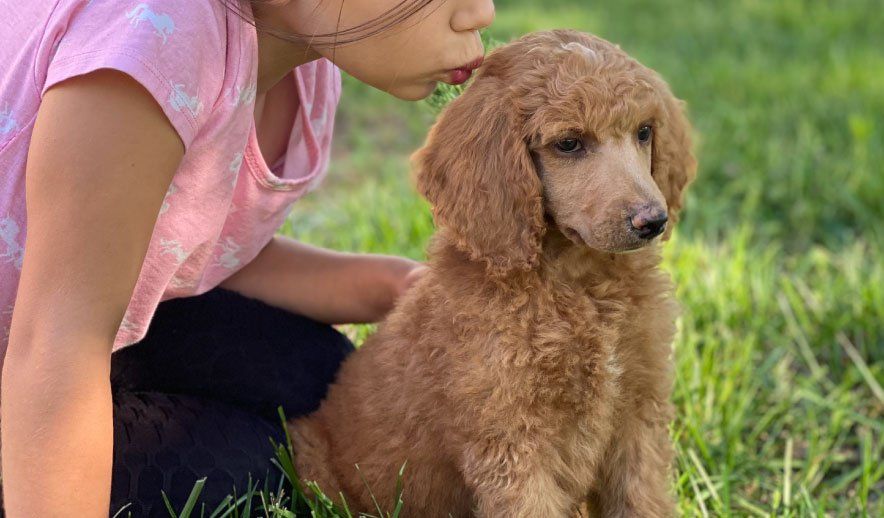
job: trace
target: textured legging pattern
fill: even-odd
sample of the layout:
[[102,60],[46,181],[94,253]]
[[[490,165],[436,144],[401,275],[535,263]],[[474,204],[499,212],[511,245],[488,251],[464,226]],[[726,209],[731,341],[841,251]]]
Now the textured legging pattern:
[[208,477],[200,498],[210,512],[235,486],[239,495],[246,489],[250,474],[263,487],[266,479],[274,489],[281,475],[269,460],[274,456],[268,437],[282,442],[284,433],[276,411],[280,404],[289,418],[315,411],[345,356],[354,348],[347,338],[333,328],[218,287],[200,296],[166,301],[159,305],[145,339],[112,355],[112,383],[114,394],[114,456],[110,516],[129,503],[120,516],[169,517],[159,491],[165,491],[176,510],[181,510],[197,478]]

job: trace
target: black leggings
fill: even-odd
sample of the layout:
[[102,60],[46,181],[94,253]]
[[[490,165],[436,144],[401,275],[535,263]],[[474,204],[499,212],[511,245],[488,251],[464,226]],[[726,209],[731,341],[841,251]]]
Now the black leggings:
[[114,453],[110,516],[129,503],[120,516],[168,516],[160,491],[165,492],[179,513],[198,478],[208,477],[199,498],[209,512],[236,487],[237,495],[243,495],[250,477],[263,488],[266,480],[274,491],[282,474],[269,460],[274,457],[269,438],[282,443],[285,435],[276,408],[281,405],[287,417],[303,416],[317,408],[344,357],[354,349],[350,341],[332,327],[240,295],[232,291],[217,288],[199,296],[161,302],[143,341],[113,353],[111,373],[114,405]]

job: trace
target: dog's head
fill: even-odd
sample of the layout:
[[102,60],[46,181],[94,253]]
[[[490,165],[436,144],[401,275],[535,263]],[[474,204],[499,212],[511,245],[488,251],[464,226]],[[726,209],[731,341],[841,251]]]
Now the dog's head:
[[431,130],[426,145],[414,155],[419,191],[433,204],[436,223],[471,259],[485,261],[492,273],[501,274],[516,269],[530,269],[537,265],[543,236],[548,225],[554,225],[575,244],[613,253],[639,249],[661,234],[667,239],[682,207],[682,191],[695,174],[695,161],[690,151],[690,129],[681,104],[660,77],[605,40],[575,31],[536,32],[492,52],[472,85],[447,108]]

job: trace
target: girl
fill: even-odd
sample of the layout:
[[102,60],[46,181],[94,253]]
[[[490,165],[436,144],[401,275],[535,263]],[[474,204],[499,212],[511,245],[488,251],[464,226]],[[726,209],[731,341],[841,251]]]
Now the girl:
[[362,81],[402,99],[417,100],[430,94],[437,82],[462,83],[480,63],[483,51],[477,31],[491,23],[494,15],[492,0],[61,0],[24,3],[0,0],[0,351],[3,362],[0,414],[3,493],[7,516],[105,516],[131,500],[133,517],[163,512],[159,490],[165,490],[179,509],[197,477],[209,475],[203,498],[209,504],[269,471],[269,436],[281,430],[274,409],[281,403],[290,417],[315,409],[350,344],[327,324],[378,321],[421,270],[417,263],[396,257],[334,253],[273,235],[293,202],[317,184],[325,171],[340,85],[338,66]]

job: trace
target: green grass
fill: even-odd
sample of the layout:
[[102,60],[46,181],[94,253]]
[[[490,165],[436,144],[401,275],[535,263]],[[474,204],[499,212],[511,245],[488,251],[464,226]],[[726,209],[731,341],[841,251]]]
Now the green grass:
[[[884,516],[884,291],[884,31],[884,10],[877,1],[784,1],[750,0],[723,2],[555,1],[497,0],[498,15],[490,36],[504,41],[528,31],[562,26],[590,31],[615,42],[668,79],[679,97],[686,99],[695,128],[700,169],[674,240],[668,245],[665,267],[675,276],[684,310],[675,347],[677,417],[671,428],[678,454],[673,488],[684,516]],[[298,204],[282,232],[309,242],[337,249],[400,254],[420,259],[433,226],[426,204],[413,193],[406,158],[421,143],[435,112],[422,103],[403,103],[346,78],[332,166],[325,186]],[[404,499],[409,493],[406,469]]]

